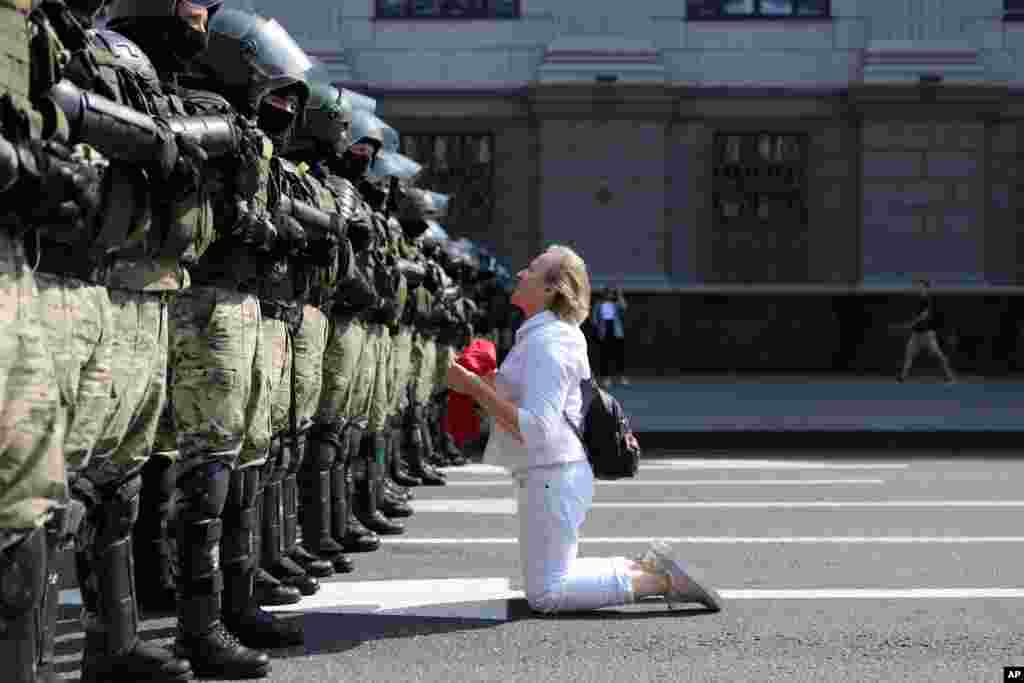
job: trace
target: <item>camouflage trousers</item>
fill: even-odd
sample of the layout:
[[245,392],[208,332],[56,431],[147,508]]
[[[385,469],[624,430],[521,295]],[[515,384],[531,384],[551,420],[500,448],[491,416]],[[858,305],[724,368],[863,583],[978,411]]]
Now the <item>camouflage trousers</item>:
[[131,291],[111,288],[109,294],[113,309],[113,403],[111,415],[96,446],[94,454],[87,470],[89,479],[98,485],[120,481],[138,472],[150,456],[163,410],[167,400],[168,339],[170,299],[177,294]]
[[352,417],[351,409],[355,387],[359,382],[360,359],[363,353],[366,340],[366,327],[362,320],[352,316],[338,316],[332,315],[329,321],[327,342],[323,357],[322,387],[317,412],[317,422],[326,425],[343,423]]
[[429,401],[433,392],[433,384],[436,362],[436,345],[433,339],[417,332],[414,336],[412,352],[410,356],[410,374],[413,384],[411,392],[415,405],[424,407]]
[[327,345],[329,328],[327,319],[318,308],[308,304],[304,306],[302,324],[293,339],[293,363],[295,375],[295,394],[293,398],[299,431],[304,431],[310,426],[318,410],[323,381],[324,358]]
[[217,461],[234,466],[259,466],[265,462],[270,443],[269,368],[262,336],[259,302],[254,295],[219,287],[201,286],[185,290],[177,295],[171,308],[170,323],[170,358],[173,380],[171,394],[180,460],[188,466]]
[[292,342],[287,323],[280,320],[264,317],[261,322],[262,342],[267,352],[269,369],[268,375],[269,389],[270,429],[272,436],[289,430],[292,404],[292,365],[293,353]]
[[87,466],[96,444],[103,433],[113,406],[112,398],[114,350],[113,307],[106,287],[61,275],[37,272],[35,276],[42,308],[47,347],[52,350],[62,406],[66,412],[66,430],[63,445],[68,470],[77,471]]
[[447,376],[448,368],[454,363],[458,353],[457,349],[451,345],[437,343],[436,350],[435,372],[433,380],[433,393],[441,392],[447,390],[448,386]]
[[372,380],[366,385],[370,390],[367,399],[367,429],[371,432],[383,432],[389,416],[390,398],[388,386],[391,345],[390,331],[386,325],[370,322],[367,329],[367,343],[364,353],[369,352],[361,361],[372,375]]
[[5,230],[0,230],[0,530],[30,530],[44,525],[54,505],[68,498],[63,450],[65,425],[53,357],[47,345],[35,281],[27,264],[21,243]]
[[411,327],[403,325],[392,336],[389,385],[390,401],[389,411],[391,415],[404,413],[409,406],[409,397],[411,358],[413,343],[413,331]]

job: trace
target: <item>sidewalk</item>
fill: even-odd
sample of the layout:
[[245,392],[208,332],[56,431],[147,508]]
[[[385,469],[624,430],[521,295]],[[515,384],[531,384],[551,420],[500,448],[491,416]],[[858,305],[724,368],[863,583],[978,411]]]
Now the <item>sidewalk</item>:
[[952,448],[1013,448],[1019,445],[1024,454],[1024,378],[996,379],[966,376],[950,387],[936,377],[913,378],[902,384],[886,377],[721,375],[633,380],[630,385],[612,385],[611,390],[627,411],[645,449],[727,447],[781,447],[826,445],[830,448],[901,446]]

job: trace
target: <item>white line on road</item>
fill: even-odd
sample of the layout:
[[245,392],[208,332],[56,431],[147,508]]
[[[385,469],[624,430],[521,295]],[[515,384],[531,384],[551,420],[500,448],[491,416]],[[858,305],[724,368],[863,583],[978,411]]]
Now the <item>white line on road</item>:
[[[960,508],[983,509],[995,508],[1000,509],[1024,507],[1024,500],[947,501],[939,500],[902,500],[898,501],[665,501],[597,502],[592,505],[592,509],[725,509],[794,510],[894,509],[945,509]],[[511,515],[517,512],[517,502],[515,498],[475,498],[471,499],[434,499],[409,501],[416,513],[492,514]]]
[[909,469],[909,463],[878,462],[874,463],[842,463],[818,461],[770,460],[755,459],[751,460],[735,459],[695,459],[663,459],[640,463],[640,470],[685,469],[749,469],[762,470],[785,469],[835,470],[881,469]]
[[[659,480],[626,479],[622,480],[608,481],[596,480],[595,485],[616,487],[623,486],[754,486],[827,485],[880,485],[886,482],[882,479],[744,479],[740,480],[726,479]],[[446,486],[511,486],[515,484],[512,478],[505,479],[493,479],[448,481]]]
[[[640,471],[659,470],[692,470],[696,469],[711,470],[791,470],[796,469],[819,470],[860,470],[867,469],[890,470],[904,470],[910,467],[909,463],[878,462],[864,463],[753,459],[684,458],[686,459],[661,459],[653,461],[642,461],[639,467]],[[497,475],[508,474],[508,470],[501,466],[479,463],[473,463],[458,467],[444,467],[439,469],[451,475],[463,474],[472,475]]]
[[[695,537],[597,537],[581,536],[581,544],[645,544],[657,540],[664,540],[670,543],[687,544],[885,544],[1024,544],[1024,536],[820,536],[764,537],[713,536]],[[389,537],[384,540],[384,544],[423,545],[508,545],[519,543],[517,537],[465,538],[425,537]]]
[[[297,605],[264,607],[269,612],[335,612],[375,614],[395,613],[428,615],[440,608],[453,617],[507,619],[507,601],[524,599],[524,593],[511,587],[511,581],[505,577],[487,578],[324,582],[316,595],[304,597]],[[897,588],[753,589],[717,589],[724,600],[878,600],[901,599],[927,600],[934,599],[1024,599],[1024,588],[969,587],[965,588]],[[80,590],[72,589],[60,591],[60,603],[67,606],[81,606]]]

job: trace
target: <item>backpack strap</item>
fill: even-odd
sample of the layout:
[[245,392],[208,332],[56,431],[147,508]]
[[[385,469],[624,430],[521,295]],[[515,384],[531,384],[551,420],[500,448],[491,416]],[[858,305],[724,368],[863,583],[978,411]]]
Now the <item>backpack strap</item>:
[[[589,410],[591,404],[597,395],[593,378],[580,380],[580,385],[582,400],[582,405],[581,414],[584,418]],[[563,410],[563,415],[572,430],[579,440],[584,449],[585,453],[589,454],[581,428],[573,423],[566,411]]]

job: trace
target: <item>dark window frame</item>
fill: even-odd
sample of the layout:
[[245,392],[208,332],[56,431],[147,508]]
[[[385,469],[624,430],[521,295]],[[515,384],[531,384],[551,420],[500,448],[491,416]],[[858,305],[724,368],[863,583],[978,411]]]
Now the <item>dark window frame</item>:
[[[713,0],[717,5],[717,10],[714,15],[696,16],[691,12],[691,4],[688,0],[686,8],[686,21],[773,21],[777,20],[788,21],[827,21],[832,19],[832,0],[826,0],[824,14],[806,15],[797,14],[795,10],[793,14],[766,14],[761,11],[761,0],[754,0],[754,11],[749,14],[723,14],[722,6],[726,0]],[[794,0],[795,4],[800,0]]]
[[[493,224],[496,200],[495,182],[497,177],[495,150],[497,135],[494,130],[476,131],[441,130],[402,134],[400,152],[412,158],[423,167],[416,185],[451,196],[447,219],[441,221],[451,235],[479,234],[485,225],[488,229]],[[489,161],[485,163],[460,159],[453,173],[451,162],[451,142],[452,138],[461,139],[460,155],[467,152],[466,146],[473,138],[487,139]],[[437,138],[445,138],[448,142],[446,169],[438,169],[434,156]],[[481,215],[478,208],[467,205],[468,201],[479,188],[485,190],[485,215]],[[423,154],[421,144],[429,139],[430,155]],[[483,184],[484,188],[475,187],[466,183],[467,179]],[[481,174],[479,168],[474,169],[473,165],[486,167],[486,172]],[[408,141],[414,141],[416,149],[409,149]],[[468,225],[459,226],[464,219]]]
[[[786,258],[775,258],[774,250],[792,251],[793,246],[722,246],[753,227],[773,233],[772,241],[784,238],[793,228],[805,235],[810,217],[810,187],[812,136],[808,131],[769,129],[734,130],[726,127],[713,132],[710,153],[710,221],[711,229],[709,259],[710,276],[705,278],[718,283],[745,283],[772,284],[807,281],[807,246],[803,244],[799,252],[785,253]],[[782,269],[773,276],[747,268],[752,250],[761,253]],[[796,151],[795,158],[765,158],[760,149],[760,140],[768,136],[771,151]],[[797,218],[788,217],[780,222],[777,212],[782,204],[789,204],[788,209]],[[740,211],[735,215],[728,215],[727,203]],[[730,148],[738,152],[738,158],[731,159]],[[767,216],[758,216],[763,206],[768,212]],[[737,146],[729,145],[729,139],[736,139]],[[780,139],[789,143],[777,146]]]
[[381,14],[381,0],[375,0],[374,7],[374,20],[383,21],[454,21],[477,20],[498,21],[517,20],[522,18],[522,0],[514,0],[514,12],[512,16],[495,16],[490,10],[490,0],[483,0],[487,5],[488,9],[481,12],[472,12],[460,15],[443,13],[426,15],[418,15],[413,12],[413,0],[402,0],[402,14],[397,16]]
[[1017,1],[1018,7],[1009,7],[1013,0],[1004,0],[1004,14],[1003,19],[1006,21],[1024,21],[1024,2]]

